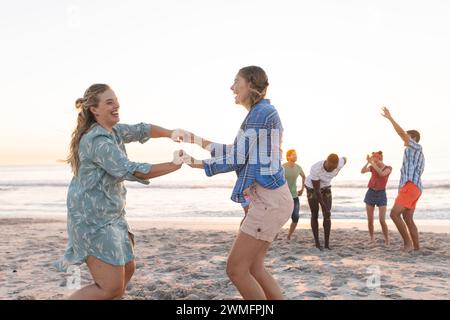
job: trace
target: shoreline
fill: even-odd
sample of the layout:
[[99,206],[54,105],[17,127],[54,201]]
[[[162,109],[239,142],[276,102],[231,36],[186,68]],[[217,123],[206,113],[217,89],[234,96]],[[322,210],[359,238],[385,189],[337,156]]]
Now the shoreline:
[[[242,218],[232,217],[202,217],[170,218],[155,218],[125,217],[133,229],[141,229],[152,228],[163,229],[167,228],[172,229],[201,230],[224,231],[237,231]],[[437,220],[425,219],[417,219],[415,222],[420,232],[450,233],[450,219],[441,219]],[[0,217],[0,225],[8,221],[28,220],[35,223],[52,222],[66,223],[66,219],[56,215],[26,216],[8,216]],[[332,229],[354,229],[364,231],[368,230],[366,219],[332,219]],[[300,218],[298,224],[296,231],[301,230],[310,230],[310,219]],[[396,227],[389,217],[386,221],[391,231],[396,231]],[[381,231],[380,223],[375,218],[374,225],[375,232]],[[290,220],[283,226],[283,230],[289,228]],[[321,225],[322,218],[319,216],[319,224]]]

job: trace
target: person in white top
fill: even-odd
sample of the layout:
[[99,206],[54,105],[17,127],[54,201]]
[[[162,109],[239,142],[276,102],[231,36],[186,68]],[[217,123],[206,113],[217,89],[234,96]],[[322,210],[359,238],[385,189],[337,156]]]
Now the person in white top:
[[331,226],[331,210],[332,204],[331,181],[339,172],[343,168],[347,161],[346,157],[339,158],[337,154],[330,154],[326,160],[315,163],[311,168],[310,173],[306,180],[305,186],[307,190],[308,203],[311,211],[311,226],[316,246],[319,250],[323,250],[319,240],[319,230],[318,223],[319,203],[322,209],[325,240],[325,248],[330,250],[329,241]]

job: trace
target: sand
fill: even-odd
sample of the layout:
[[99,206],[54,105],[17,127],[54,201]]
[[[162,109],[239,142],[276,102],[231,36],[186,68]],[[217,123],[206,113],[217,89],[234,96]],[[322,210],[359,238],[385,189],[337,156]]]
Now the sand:
[[[384,247],[381,233],[376,229],[377,242],[369,244],[365,221],[333,221],[331,244],[333,250],[321,252],[313,247],[312,235],[306,220],[301,220],[299,226],[291,241],[286,240],[288,224],[280,233],[279,239],[273,243],[266,260],[266,265],[278,280],[287,299],[450,299],[450,236],[448,224],[440,222],[418,222],[422,247],[422,251],[410,253],[398,251],[401,245],[400,238],[394,227],[390,225],[392,244],[388,247]],[[123,299],[240,299],[240,295],[225,273],[226,258],[239,225],[239,218],[226,219],[146,220],[130,219],[129,223],[135,231],[136,241],[135,249],[137,268]],[[0,299],[65,299],[74,291],[71,280],[76,273],[68,274],[58,272],[50,265],[62,256],[67,241],[66,222],[59,218],[1,218],[0,223],[1,238],[0,247]],[[85,264],[79,268],[82,286],[93,281]]]

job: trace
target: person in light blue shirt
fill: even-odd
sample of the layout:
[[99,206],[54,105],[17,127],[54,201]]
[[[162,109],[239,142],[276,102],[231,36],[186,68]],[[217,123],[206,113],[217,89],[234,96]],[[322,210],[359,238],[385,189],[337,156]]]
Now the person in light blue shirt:
[[86,262],[95,283],[76,290],[69,299],[116,299],[121,297],[135,270],[135,259],[133,251],[134,237],[125,218],[126,189],[124,185],[125,180],[148,184],[150,179],[178,170],[181,166],[179,155],[181,151],[175,154],[172,162],[157,164],[141,163],[129,161],[124,144],[137,141],[144,143],[150,138],[169,137],[179,142],[175,131],[144,123],[133,125],[119,124],[119,111],[120,105],[114,92],[106,84],[94,84],[87,89],[83,98],[78,99],[76,104],[80,111],[78,115],[77,126],[73,133],[68,161],[75,175],[70,182],[67,197],[67,221],[68,243],[64,257],[54,264],[59,271],[67,271],[70,265],[78,265]]
[[420,250],[419,237],[418,229],[414,222],[413,217],[417,203],[423,191],[423,187],[421,179],[425,166],[425,159],[422,147],[419,143],[420,139],[420,133],[416,130],[409,130],[405,132],[393,118],[389,110],[384,106],[382,116],[390,121],[394,129],[403,141],[405,147],[399,187],[399,192],[391,212],[390,216],[397,228],[404,242],[403,250],[407,252],[414,250]]

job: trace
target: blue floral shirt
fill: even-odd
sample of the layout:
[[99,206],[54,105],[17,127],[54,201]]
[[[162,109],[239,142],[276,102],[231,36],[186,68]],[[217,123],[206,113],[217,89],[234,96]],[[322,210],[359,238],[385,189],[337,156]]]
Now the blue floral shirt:
[[67,197],[67,217],[68,243],[65,255],[55,266],[63,272],[70,264],[81,264],[90,255],[112,265],[124,265],[134,258],[132,245],[130,241],[130,229],[125,219],[126,189],[124,185],[125,180],[136,181],[147,185],[149,180],[142,180],[137,178],[132,174],[136,171],[147,173],[151,170],[151,165],[147,163],[140,163],[129,161],[124,144],[136,141],[143,143],[149,139],[150,125],[142,123],[135,125],[117,124],[110,133],[99,125],[95,123],[81,139],[79,146],[79,157],[80,161],[78,176],[73,177],[69,186]]

